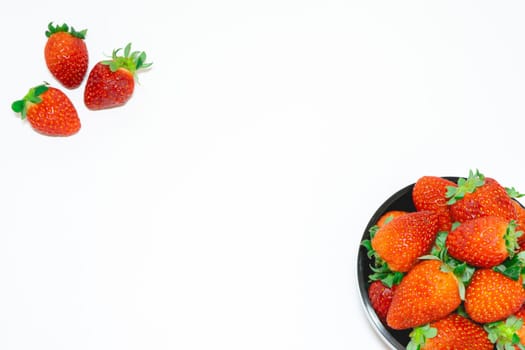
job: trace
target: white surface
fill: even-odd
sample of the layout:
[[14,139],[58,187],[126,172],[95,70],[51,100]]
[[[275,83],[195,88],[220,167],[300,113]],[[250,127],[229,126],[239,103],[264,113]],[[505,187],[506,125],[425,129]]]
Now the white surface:
[[[94,0],[85,8],[72,1],[35,2],[9,1],[3,4],[0,24],[3,60],[1,92],[0,151],[0,348],[5,350],[244,349],[352,349],[358,341],[374,349],[386,349],[367,322],[356,293],[355,264],[359,240],[370,216],[386,197],[423,175],[463,175],[475,167],[501,182],[525,190],[523,158],[523,125],[525,86],[524,4],[520,2],[458,1],[423,2],[361,1],[179,1],[115,2]],[[10,103],[44,80],[54,83],[43,62],[44,33],[48,21],[65,22],[87,31],[90,65],[130,41],[135,49],[145,50],[154,66],[142,74],[134,98],[123,108],[90,113],[82,104],[83,87],[68,93],[77,106],[83,129],[71,138],[49,138],[36,133],[10,111]]]

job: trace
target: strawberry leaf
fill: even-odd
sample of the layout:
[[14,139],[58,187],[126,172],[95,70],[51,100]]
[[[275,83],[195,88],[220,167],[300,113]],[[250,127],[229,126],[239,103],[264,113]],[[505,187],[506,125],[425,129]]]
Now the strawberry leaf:
[[456,203],[456,201],[461,199],[468,193],[473,193],[477,188],[482,186],[485,182],[485,176],[478,171],[477,169],[475,173],[470,169],[469,174],[467,179],[462,178],[458,179],[457,186],[447,186],[446,198],[450,200],[446,203],[449,205]]
[[76,31],[73,27],[69,28],[69,26],[65,23],[61,24],[63,25],[58,25],[54,26],[52,21],[48,25],[48,29],[45,33],[46,37],[48,37],[48,38],[55,33],[64,32],[68,33],[75,37],[84,40],[87,32],[87,29],[82,30],[80,31]]
[[505,189],[508,195],[512,198],[520,198],[525,196],[525,194],[523,194],[518,191],[513,187],[511,188],[505,187]]
[[30,105],[39,103],[43,100],[40,96],[48,90],[47,83],[31,88],[28,92],[23,99],[19,100],[13,102],[11,106],[12,110],[16,113],[20,113],[22,119],[26,119],[27,111]]
[[515,255],[511,258],[505,260],[502,264],[498,265],[493,268],[494,271],[499,272],[511,279],[517,281],[520,277],[525,271],[525,250]]
[[523,348],[523,344],[521,343],[517,332],[523,325],[523,320],[514,316],[510,316],[505,320],[488,323],[484,325],[484,329],[487,331],[488,337],[491,342],[496,345],[496,349],[500,350],[504,350],[509,349],[514,350],[516,345],[521,349]]
[[426,344],[426,340],[435,337],[438,333],[437,329],[432,327],[428,323],[427,325],[416,327],[410,332],[409,336],[411,340],[407,345],[406,350],[420,350]]

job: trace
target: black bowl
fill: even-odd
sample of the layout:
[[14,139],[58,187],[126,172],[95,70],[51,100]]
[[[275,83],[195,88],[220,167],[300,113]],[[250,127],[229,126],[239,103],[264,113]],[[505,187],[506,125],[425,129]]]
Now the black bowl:
[[[404,350],[409,341],[409,336],[410,330],[405,330],[401,331],[392,329],[381,322],[372,307],[368,295],[368,288],[369,284],[368,277],[372,272],[370,266],[373,262],[367,255],[366,247],[360,246],[358,254],[357,269],[358,284],[362,302],[367,316],[373,327],[386,344],[391,348],[397,350]],[[387,212],[393,210],[412,212],[416,210],[412,198],[412,191],[414,183],[400,190],[387,199],[377,210],[371,218],[365,230],[361,241],[370,239],[369,229],[376,224],[380,217]],[[457,183],[458,177],[444,177],[444,178]]]

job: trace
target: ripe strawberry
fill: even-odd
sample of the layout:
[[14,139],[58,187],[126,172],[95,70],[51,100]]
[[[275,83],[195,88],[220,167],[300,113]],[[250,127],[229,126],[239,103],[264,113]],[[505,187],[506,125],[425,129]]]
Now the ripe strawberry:
[[86,106],[92,110],[98,110],[120,106],[126,103],[132,96],[134,89],[137,70],[150,67],[153,63],[145,63],[146,59],[146,52],[131,52],[131,43],[124,48],[124,56],[117,55],[121,49],[113,50],[112,59],[99,62],[95,65],[89,74],[84,93],[84,101]]
[[45,85],[40,85],[30,89],[23,99],[13,102],[12,109],[17,113],[21,113],[22,119],[27,118],[34,129],[43,134],[54,136],[68,136],[74,134],[79,130],[81,126],[76,109],[68,97],[61,90]]
[[525,300],[525,290],[522,285],[522,280],[521,276],[516,280],[511,279],[502,274],[491,269],[480,269],[475,271],[470,282],[466,290],[465,301],[465,310],[472,320],[479,323],[488,323],[498,321],[506,318],[519,310]]
[[407,213],[406,211],[394,210],[387,212],[380,217],[376,224],[379,229],[381,227],[395,218],[399,216],[401,216]]
[[82,82],[86,74],[88,66],[88,53],[86,45],[84,41],[87,30],[77,32],[72,26],[70,29],[66,23],[61,26],[53,26],[52,21],[48,26],[48,31],[45,33],[48,38],[44,51],[46,64],[52,75],[65,87],[71,89],[78,87]]
[[449,231],[452,225],[452,221],[447,203],[448,200],[446,196],[448,187],[456,187],[455,183],[449,180],[440,177],[432,176],[423,176],[417,180],[413,188],[412,197],[416,210],[421,211],[427,210],[434,211],[438,214],[438,231]]
[[500,264],[509,257],[513,257],[516,252],[519,248],[517,241],[521,232],[515,230],[516,225],[514,221],[509,222],[505,219],[495,216],[486,216],[473,219],[462,223],[448,234],[446,242],[449,255],[456,259],[463,261],[475,267],[490,268]]
[[382,322],[386,322],[386,316],[396,289],[398,285],[393,285],[392,287],[388,287],[380,281],[374,281],[369,285],[368,293],[369,299],[374,310],[379,318]]
[[407,346],[406,350],[436,350],[453,349],[484,350],[493,350],[493,345],[489,340],[487,332],[483,327],[460,315],[453,313],[442,319],[434,322],[427,325],[415,328],[410,334],[411,341]]
[[409,213],[395,218],[387,224],[378,229],[371,241],[371,246],[378,256],[386,262],[392,271],[405,272],[409,270],[416,264],[418,257],[427,254],[431,249],[438,232],[437,225],[438,217],[434,212],[426,211]]
[[413,267],[401,281],[393,297],[387,316],[387,324],[394,329],[407,329],[423,325],[427,323],[436,321],[446,316],[458,308],[461,303],[458,280],[452,271],[442,271],[442,262],[438,260],[424,260]]
[[471,171],[467,180],[459,179],[457,188],[450,187],[447,196],[449,199],[450,211],[453,221],[464,222],[471,219],[484,216],[498,216],[508,220],[517,220],[517,215],[513,203],[505,188],[492,178],[487,178],[478,171],[474,173]]

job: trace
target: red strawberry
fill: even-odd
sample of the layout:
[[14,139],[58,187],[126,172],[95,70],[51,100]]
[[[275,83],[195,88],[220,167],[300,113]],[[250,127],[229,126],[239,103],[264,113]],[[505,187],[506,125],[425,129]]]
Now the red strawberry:
[[451,217],[455,221],[464,222],[471,219],[484,216],[498,216],[508,220],[517,220],[517,215],[513,203],[505,188],[492,178],[487,178],[478,171],[474,173],[471,171],[467,180],[459,179],[457,188],[451,188],[447,195],[450,199],[449,201]]
[[432,176],[423,176],[416,181],[412,193],[412,198],[417,211],[422,211],[426,210],[435,211],[438,215],[438,231],[449,231],[452,225],[452,221],[447,203],[448,200],[446,196],[448,187],[456,187],[455,183],[449,180],[440,177]]
[[459,282],[453,272],[449,271],[446,272],[442,270],[442,262],[438,260],[424,260],[412,268],[401,281],[393,297],[387,316],[387,324],[394,329],[407,329],[423,325],[430,322],[433,322],[445,317],[458,308],[461,302],[459,288]]
[[506,318],[519,310],[525,300],[525,290],[522,285],[522,281],[521,276],[516,280],[511,279],[502,274],[491,269],[479,269],[474,272],[471,281],[466,290],[465,299],[465,310],[472,320],[479,323],[488,323],[498,321]]
[[48,31],[45,32],[48,39],[44,50],[46,64],[52,75],[65,87],[71,89],[78,87],[82,82],[86,74],[88,66],[88,53],[86,45],[84,41],[87,30],[77,32],[72,26],[70,29],[66,23],[61,26],[53,26],[52,21],[48,26]]
[[450,256],[476,267],[486,268],[490,268],[500,264],[510,256],[511,258],[519,248],[517,241],[519,233],[515,230],[516,225],[513,221],[509,222],[505,219],[495,216],[486,216],[467,221],[461,224],[449,233],[447,237],[446,244]]
[[34,129],[43,134],[54,136],[67,136],[77,133],[81,126],[80,120],[74,106],[68,97],[61,90],[45,85],[40,85],[30,89],[26,96],[21,100],[13,102],[12,109],[17,113],[21,113],[22,119],[27,118]]
[[487,332],[483,327],[460,315],[453,313],[442,319],[424,326],[415,328],[410,334],[411,341],[407,346],[407,350],[417,349],[426,350],[461,350],[465,349],[472,350],[493,350],[493,345],[489,340]]
[[393,285],[391,288],[385,285],[380,281],[375,281],[370,284],[368,292],[369,299],[374,310],[382,322],[386,322],[386,316],[392,300],[395,291],[398,285]]
[[399,216],[401,216],[407,213],[406,211],[393,210],[387,212],[380,217],[376,224],[379,229],[381,227],[395,218]]
[[97,63],[90,72],[84,93],[84,101],[86,106],[92,110],[106,109],[123,105],[130,99],[133,94],[137,70],[150,67],[153,63],[145,63],[146,59],[146,52],[130,52],[132,44],[128,44],[124,49],[124,56],[117,55],[121,49],[114,50],[112,56],[112,60],[102,61]]
[[436,237],[438,231],[437,226],[438,217],[434,212],[426,211],[408,213],[395,218],[387,224],[378,229],[371,241],[371,246],[378,256],[386,262],[392,271],[405,272],[409,270],[416,264],[418,257],[427,254],[431,249]]

